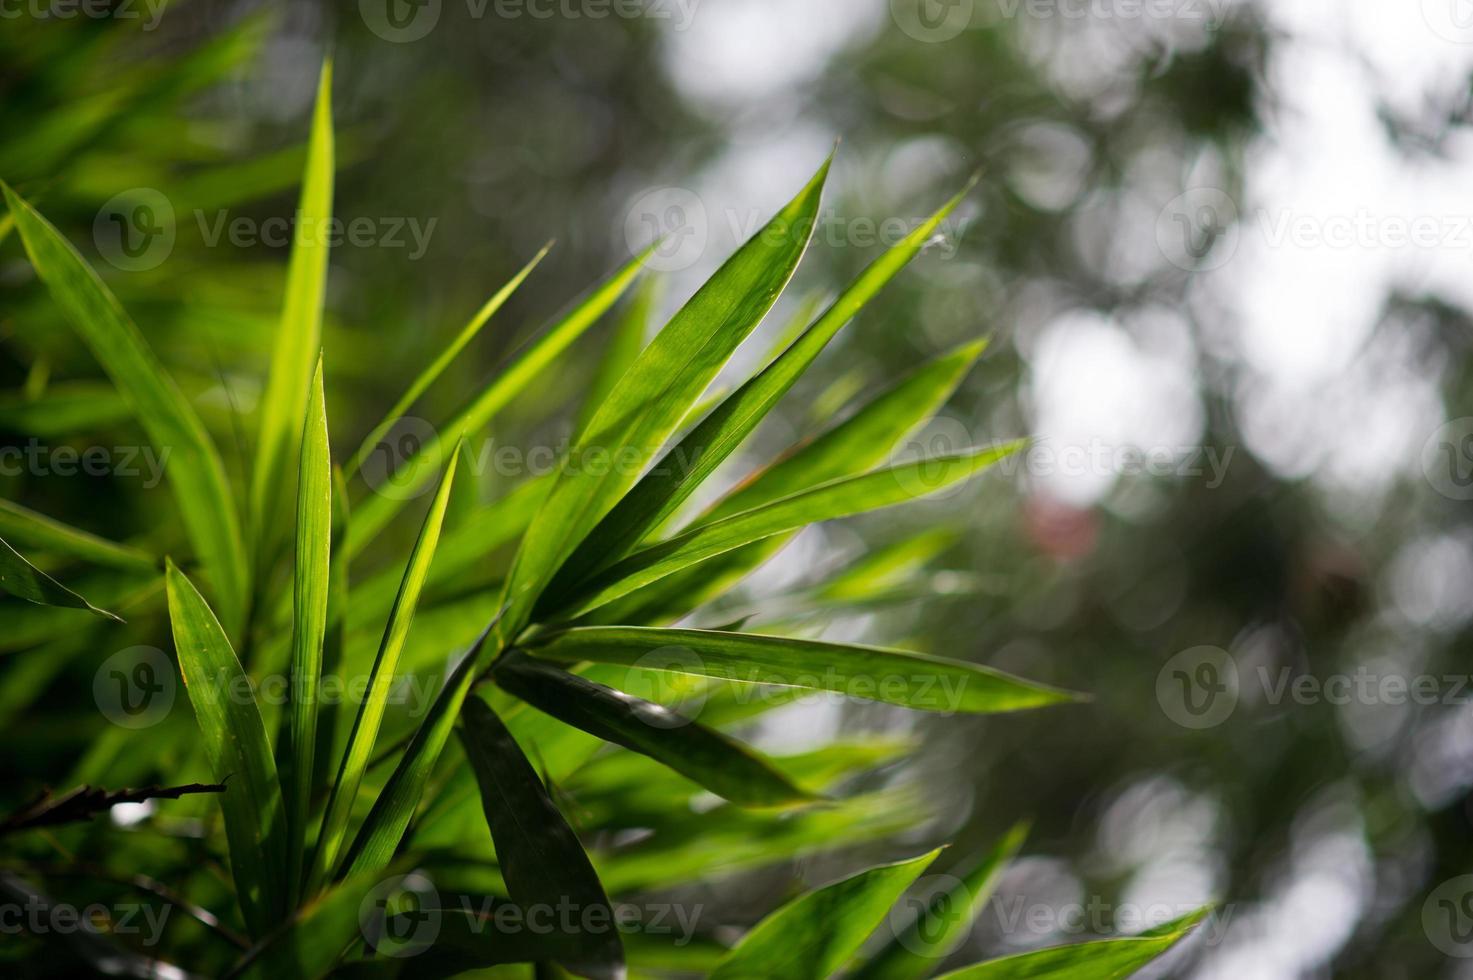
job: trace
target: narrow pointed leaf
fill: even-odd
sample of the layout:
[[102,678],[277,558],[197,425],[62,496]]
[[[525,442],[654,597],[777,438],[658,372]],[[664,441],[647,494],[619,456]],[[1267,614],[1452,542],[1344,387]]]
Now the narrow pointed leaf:
[[653,758],[721,797],[743,806],[778,806],[811,801],[816,797],[793,784],[786,775],[750,748],[671,709],[594,682],[524,656],[510,654],[498,662],[493,675],[499,686],[541,711],[590,734]]
[[[639,254],[576,303],[563,317],[522,349],[472,401],[441,429],[452,438],[468,437],[488,425],[502,409],[514,399],[611,308],[642,272],[645,253]],[[349,556],[356,556],[433,476],[445,438],[435,434],[399,465],[394,475],[395,494],[375,494],[357,508],[349,539]]]
[[355,719],[338,773],[328,800],[315,860],[314,881],[323,881],[333,870],[363,775],[370,759],[394,680],[399,659],[433,560],[454,482],[462,444],[457,444],[407,563],[396,599],[386,624],[364,696]]
[[[926,363],[860,407],[855,413],[815,439],[798,445],[771,465],[756,472],[691,523],[693,527],[717,521],[842,477],[860,474],[889,458],[896,444],[944,404],[986,345],[980,340]],[[672,619],[715,597],[781,549],[792,535],[779,535],[704,562],[634,594],[598,613],[605,622],[640,623]]]
[[998,845],[975,861],[970,868],[959,869],[955,876],[955,886],[932,894],[908,924],[891,913],[891,922],[898,927],[885,945],[852,974],[854,980],[920,980],[933,975],[944,959],[958,948],[968,935],[974,920],[991,896],[1006,867],[1020,848],[1027,833],[1027,826],[1019,824],[1009,831]]
[[288,461],[295,459],[301,420],[305,412],[313,368],[321,343],[321,327],[329,248],[328,224],[332,216],[334,173],[334,145],[331,103],[332,64],[325,60],[320,74],[300,198],[293,222],[293,242],[288,268],[285,301],[276,335],[266,387],[260,405],[260,423],[251,490],[251,512],[259,566],[273,558],[290,488]]
[[284,914],[286,908],[284,822],[280,785],[265,729],[246,676],[216,617],[186,576],[169,561],[166,570],[168,606],[181,674],[198,722],[205,752],[215,779],[227,787],[220,797],[237,894],[252,934],[259,937]]
[[710,974],[710,980],[810,980],[828,977],[838,971],[869,935],[884,920],[891,907],[940,851],[933,851],[914,859],[872,868],[806,894],[778,909],[755,926]]
[[[590,910],[602,909],[601,921],[613,923],[612,907],[576,835],[552,801],[544,785],[501,720],[484,701],[473,697],[464,705],[462,741],[481,792],[483,807],[496,851],[498,863],[512,902],[527,908],[562,909],[572,907],[581,922],[587,922]],[[623,950],[617,929],[581,930],[576,926],[564,936],[575,947],[558,961],[578,976],[596,978],[621,978],[625,975]]]
[[345,468],[345,477],[350,478],[358,472],[365,458],[393,426],[434,383],[462,352],[544,258],[553,245],[549,242],[508,282],[487,301],[456,337],[412,383],[401,397],[366,437]]
[[842,478],[712,523],[703,523],[679,535],[636,552],[586,582],[563,608],[538,609],[539,619],[559,614],[565,619],[579,616],[666,576],[726,552],[815,523],[873,511],[928,495],[976,474],[1023,447],[1017,442],[987,449],[911,462],[854,477]]
[[[562,662],[588,661],[631,666],[645,664],[657,669],[747,682],[825,690],[917,709],[942,712],[991,713],[1039,707],[1078,699],[1076,695],[977,665],[899,650],[785,637],[689,629],[601,626],[573,628],[539,640],[529,651],[538,656]],[[681,655],[648,659],[651,653],[672,648],[682,651]]]
[[0,500],[0,537],[42,551],[79,559],[93,564],[152,573],[160,567],[160,560],[137,549],[113,542],[57,521],[10,501]]
[[661,293],[661,280],[649,275],[637,287],[604,350],[595,374],[583,399],[573,429],[574,433],[581,433],[643,349],[651,320]]
[[1187,935],[1209,912],[1202,910],[1141,936],[1081,943],[1020,954],[978,964],[945,974],[940,980],[1125,980],[1163,954]]
[[297,491],[290,682],[290,725],[283,753],[284,787],[288,818],[289,892],[294,906],[301,876],[313,782],[319,708],[318,690],[322,674],[330,581],[330,553],[333,519],[331,462],[323,382],[323,365],[320,356],[312,380],[300,444]]
[[418,806],[425,787],[477,676],[486,665],[487,643],[500,619],[500,613],[481,634],[465,657],[447,678],[369,813],[344,858],[345,874],[377,871],[390,863]]
[[234,633],[243,624],[247,587],[247,569],[243,540],[231,492],[219,454],[191,406],[158,361],[139,330],[95,272],[53,226],[0,182],[27,252],[41,280],[126,399],[152,442],[170,450],[166,473],[191,541],[203,564],[227,630]]
[[620,558],[675,511],[749,435],[810,366],[836,334],[922,249],[948,214],[962,201],[959,194],[863,271],[837,299],[772,362],[727,398],[672,450],[610,511],[579,547],[548,591],[556,591],[583,580]]
[[80,595],[67,588],[47,574],[34,566],[0,537],[0,590],[39,605],[73,608],[85,610],[118,622],[124,621],[114,613],[94,606]]
[[[620,380],[569,452],[569,463],[524,538],[513,565],[506,593],[510,608],[503,627],[509,637],[519,633],[544,587],[589,531],[634,484],[644,463],[658,452],[739,345],[757,325],[786,286],[809,242],[829,166],[827,160],[812,180],[780,213],[736,252],[668,323]],[[593,465],[595,453],[609,465]]]

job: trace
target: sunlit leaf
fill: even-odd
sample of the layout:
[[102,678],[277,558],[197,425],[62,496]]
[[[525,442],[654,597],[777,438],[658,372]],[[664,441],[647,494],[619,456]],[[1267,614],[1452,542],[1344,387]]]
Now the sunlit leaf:
[[568,673],[555,667],[513,654],[499,660],[493,675],[500,686],[535,707],[586,732],[653,758],[724,798],[741,805],[768,806],[805,802],[814,799],[764,758],[740,743],[668,708]]
[[709,980],[809,980],[825,978],[837,971],[881,922],[900,896],[940,852],[934,851],[917,858],[870,869],[808,893],[778,909],[755,926],[712,972]]
[[945,974],[940,980],[1125,980],[1160,956],[1182,939],[1208,914],[1208,910],[1202,910],[1141,936],[1081,943],[1020,954],[978,964]]
[[112,620],[123,622],[116,614],[94,606],[80,595],[67,588],[29,562],[2,538],[0,538],[0,590],[38,605],[83,609]]
[[227,786],[220,799],[230,851],[230,865],[248,926],[258,938],[286,912],[285,819],[278,776],[262,720],[244,672],[219,622],[193,585],[170,561],[166,570],[169,612],[181,674],[196,716],[205,752],[215,779]]
[[941,712],[992,713],[1039,707],[1078,699],[1077,695],[980,666],[901,650],[782,637],[703,630],[638,627],[578,627],[537,639],[529,650],[538,656],[563,662],[587,661],[634,666],[738,681],[825,690],[917,709]]

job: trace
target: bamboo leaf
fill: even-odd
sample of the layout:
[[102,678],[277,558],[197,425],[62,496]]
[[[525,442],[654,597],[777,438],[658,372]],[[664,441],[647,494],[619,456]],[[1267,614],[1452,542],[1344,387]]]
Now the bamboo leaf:
[[936,856],[940,850],[906,861],[869,869],[801,896],[760,921],[710,974],[710,980],[810,980],[827,977],[836,972],[884,919],[889,909]]
[[499,612],[446,680],[366,818],[343,861],[347,875],[378,871],[390,862],[418,805],[424,789],[480,669],[487,643],[500,619]]
[[1027,826],[1021,824],[1012,828],[995,848],[983,855],[968,868],[960,870],[953,887],[941,889],[925,898],[925,905],[917,909],[913,919],[896,929],[889,942],[852,974],[854,980],[921,980],[932,975],[944,959],[957,949],[966,938],[976,917],[991,896],[1007,865],[1021,847],[1027,833]]
[[[483,428],[615,304],[642,271],[646,253],[640,253],[575,304],[570,310],[511,360],[484,389],[442,429],[457,438],[468,437]],[[402,463],[394,475],[394,494],[376,493],[357,508],[349,539],[349,556],[356,556],[428,481],[437,466],[443,440],[434,434]]]
[[[691,528],[732,516],[835,479],[861,473],[887,459],[900,440],[944,404],[986,345],[980,340],[926,363],[860,407],[854,414],[811,441],[802,443],[740,484],[691,524]],[[779,535],[707,561],[638,592],[598,613],[601,621],[622,623],[659,621],[687,612],[721,593],[776,552],[790,539],[790,535]]]
[[940,980],[1122,980],[1131,976],[1157,958],[1186,936],[1209,912],[1204,909],[1141,936],[1081,943],[1020,954],[978,964],[945,974]]
[[94,606],[80,595],[67,588],[47,574],[34,566],[4,540],[0,537],[0,589],[9,594],[39,605],[82,609],[121,623],[122,619],[114,613]]
[[321,68],[300,198],[293,222],[293,241],[287,276],[285,302],[274,345],[266,387],[261,399],[259,435],[251,488],[252,527],[256,542],[258,571],[273,559],[289,489],[288,461],[296,456],[300,421],[304,417],[315,358],[319,352],[329,246],[327,230],[332,216],[334,175],[334,141],[331,102],[332,62],[326,59]]
[[167,473],[189,536],[205,567],[227,630],[234,633],[243,625],[247,587],[247,570],[243,540],[223,464],[197,415],[154,355],[141,333],[94,271],[51,224],[0,182],[32,264],[60,307],[127,400],[153,443],[171,448]]
[[505,303],[548,253],[552,246],[550,241],[509,281],[486,302],[456,337],[412,383],[402,396],[365,438],[345,468],[345,477],[350,478],[358,472],[364,460],[399,418],[403,416],[434,383],[478,334],[482,328]]
[[512,653],[498,660],[493,676],[499,686],[536,708],[587,733],[655,759],[725,799],[743,806],[778,806],[811,801],[816,797],[793,784],[786,775],[753,750],[668,708],[591,681],[552,666]]
[[[825,690],[916,709],[943,712],[992,713],[1044,706],[1078,699],[1078,695],[1024,680],[978,665],[899,650],[794,638],[703,630],[597,626],[579,627],[537,638],[529,652],[559,662],[587,661],[634,666],[738,681]],[[650,657],[657,651],[679,650],[679,655]]]
[[286,775],[283,782],[288,818],[288,892],[294,907],[300,886],[309,808],[312,795],[319,706],[318,692],[322,674],[329,594],[333,507],[332,471],[324,392],[322,359],[319,355],[311,383],[300,444],[297,491],[290,682],[290,725],[282,756]]
[[161,566],[158,559],[140,550],[113,542],[65,524],[12,502],[0,499],[0,536],[42,551],[79,559],[93,564],[151,573]]
[[624,954],[609,901],[576,835],[551,800],[543,784],[504,724],[484,701],[474,697],[464,705],[462,742],[481,791],[483,807],[497,855],[498,863],[512,902],[527,908],[561,909],[571,907],[585,923],[590,911],[598,908],[609,928],[596,931],[577,927],[561,934],[573,947],[557,961],[580,976],[595,978],[623,978]]
[[851,516],[891,506],[933,493],[979,472],[1023,447],[1022,441],[986,449],[906,463],[854,477],[841,478],[715,522],[704,523],[674,537],[637,551],[586,582],[561,608],[552,604],[562,598],[549,595],[548,608],[538,608],[536,616],[543,621],[555,615],[565,618],[577,617],[664,577],[721,554],[822,521]]
[[550,592],[561,592],[614,563],[674,512],[750,434],[810,366],[836,334],[923,248],[943,221],[962,200],[963,191],[863,271],[853,283],[771,363],[727,398],[639,481],[594,528],[549,587]]
[[763,318],[789,280],[808,244],[830,162],[826,161],[811,181],[783,210],[726,261],[654,339],[615,386],[570,451],[568,464],[523,540],[509,576],[506,597],[511,606],[502,627],[509,638],[520,632],[543,588],[586,535],[634,484],[642,467],[662,447],[734,351]]
[[606,345],[594,376],[582,401],[573,429],[574,433],[581,433],[616,385],[638,357],[644,346],[650,323],[662,292],[660,279],[651,276],[645,278],[635,290],[624,312]]
[[440,487],[419,532],[385,628],[362,702],[354,721],[345,752],[329,797],[316,853],[313,881],[322,882],[332,873],[339,849],[346,834],[349,817],[376,740],[398,664],[435,553],[454,481],[462,445],[458,443],[445,470]]
[[280,786],[264,726],[246,676],[220,624],[191,582],[169,561],[166,567],[168,605],[180,670],[199,725],[203,744],[215,779],[227,787],[220,797],[237,895],[252,935],[259,937],[286,912],[284,824]]

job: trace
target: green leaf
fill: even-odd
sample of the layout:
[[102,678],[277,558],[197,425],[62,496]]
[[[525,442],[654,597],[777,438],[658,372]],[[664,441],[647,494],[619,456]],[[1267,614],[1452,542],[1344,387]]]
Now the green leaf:
[[0,590],[38,605],[65,607],[86,610],[120,623],[122,619],[114,613],[94,606],[84,598],[66,587],[34,566],[4,540],[0,537]]
[[1122,980],[1134,974],[1161,955],[1183,938],[1207,915],[1209,910],[1204,909],[1141,936],[1080,943],[1010,956],[978,964],[945,974],[940,980]]
[[385,710],[398,663],[435,553],[450,496],[463,443],[458,443],[409,557],[396,599],[386,624],[364,696],[355,719],[337,777],[329,796],[315,858],[313,880],[321,883],[332,873],[364,772],[368,764]]
[[326,283],[329,247],[327,229],[332,216],[334,173],[334,142],[331,103],[332,64],[329,58],[322,65],[300,198],[295,214],[284,307],[275,340],[266,387],[261,399],[259,432],[251,490],[252,525],[257,547],[258,571],[273,559],[290,489],[288,461],[296,456],[300,420],[304,417],[314,362],[320,349],[323,302]]
[[595,374],[582,401],[572,430],[581,434],[618,382],[633,364],[644,347],[649,326],[662,291],[660,279],[651,276],[645,278],[634,292],[625,311],[616,326],[604,350]]
[[[726,552],[818,522],[855,515],[895,505],[933,493],[977,473],[1022,448],[1022,441],[991,448],[905,463],[858,476],[841,478],[712,523],[700,524],[685,532],[636,552],[587,581],[572,598],[548,596],[548,608],[537,608],[537,619],[544,621],[556,614],[565,619],[577,617],[666,576]],[[553,605],[561,599],[566,605]]]
[[897,899],[935,858],[939,850],[905,861],[869,869],[808,893],[787,904],[758,923],[710,974],[710,980],[811,980],[828,977],[837,971],[880,923]]
[[[615,304],[642,271],[646,253],[639,254],[572,306],[571,310],[528,345],[486,387],[442,429],[457,438],[468,437],[483,428]],[[400,465],[393,476],[394,493],[376,493],[357,509],[349,540],[349,557],[356,556],[427,482],[438,465],[443,440],[436,434]]]
[[184,523],[209,578],[227,630],[234,633],[243,625],[247,590],[247,569],[242,535],[223,464],[197,415],[154,355],[141,333],[94,271],[52,225],[0,182],[32,264],[52,295],[127,400],[153,443],[171,449],[167,473]]
[[853,980],[925,980],[966,939],[975,918],[990,898],[1007,865],[1020,849],[1027,834],[1027,826],[1021,824],[1012,828],[995,848],[983,855],[968,868],[958,870],[953,887],[926,896],[926,903],[909,923],[898,928],[887,944],[852,974]]
[[377,871],[390,862],[418,805],[424,789],[470,690],[480,671],[486,645],[504,612],[504,607],[474,642],[470,650],[446,680],[366,818],[343,861],[348,875]]
[[667,708],[511,652],[497,662],[493,676],[499,686],[536,708],[587,733],[645,755],[673,769],[721,797],[743,806],[779,806],[812,801],[815,797],[792,783],[780,770],[750,748]]
[[361,937],[364,904],[376,886],[382,883],[379,874],[356,876],[325,892],[298,909],[289,921],[256,944],[233,966],[230,975],[265,980],[281,980],[288,977],[298,980],[315,980],[328,975],[348,948]]
[[552,246],[550,241],[509,281],[487,301],[457,336],[411,384],[408,389],[365,438],[345,468],[345,477],[350,478],[358,472],[364,460],[400,417],[405,414],[443,373],[478,334],[482,328],[505,303],[548,253]]
[[309,809],[311,803],[319,705],[318,693],[322,674],[329,594],[333,507],[332,472],[323,380],[323,364],[320,355],[311,382],[300,444],[297,491],[290,682],[290,725],[282,756],[286,775],[283,782],[288,818],[289,894],[293,907],[300,887]]
[[624,954],[609,901],[575,833],[555,806],[536,773],[501,720],[485,702],[474,697],[464,705],[462,742],[478,783],[500,870],[512,901],[525,908],[570,909],[585,923],[591,910],[599,909],[607,930],[575,929],[560,934],[575,946],[557,961],[582,977],[624,977]]
[[568,453],[565,469],[527,533],[513,563],[506,594],[510,609],[502,625],[507,637],[518,635],[544,587],[587,534],[634,484],[640,471],[668,439],[735,350],[769,310],[793,274],[812,233],[830,158],[801,192],[712,276],[654,339],[623,376]]
[[[589,661],[651,668],[738,681],[825,690],[916,709],[944,712],[992,713],[1026,709],[1075,700],[1080,696],[1024,680],[978,665],[899,650],[756,634],[643,627],[577,627],[537,639],[529,651],[538,656],[563,662]],[[676,653],[651,657],[655,652],[672,650]]]
[[625,495],[584,540],[549,587],[550,593],[563,591],[614,563],[675,511],[751,433],[809,367],[837,333],[922,249],[948,214],[962,201],[959,194],[862,272],[860,276],[776,359],[727,398],[673,449]]
[[[798,445],[774,463],[749,477],[692,523],[692,527],[722,519],[842,477],[861,473],[889,458],[896,444],[944,404],[986,345],[979,340],[926,363],[860,407],[855,413],[813,440]],[[683,614],[719,594],[775,553],[791,538],[782,534],[703,563],[634,594],[598,614],[601,621],[622,623],[659,621]]]
[[284,822],[280,784],[264,727],[246,676],[220,624],[191,582],[170,560],[166,567],[168,605],[180,670],[199,725],[204,749],[215,779],[227,786],[220,798],[230,853],[230,864],[248,927],[259,938],[286,913]]
[[153,572],[160,567],[159,559],[140,550],[113,542],[65,524],[12,502],[0,499],[0,536],[45,552],[82,560],[88,563],[144,572]]

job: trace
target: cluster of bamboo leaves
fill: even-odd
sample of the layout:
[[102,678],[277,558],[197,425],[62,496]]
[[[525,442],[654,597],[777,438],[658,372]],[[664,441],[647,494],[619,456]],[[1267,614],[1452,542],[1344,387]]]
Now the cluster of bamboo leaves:
[[[207,428],[107,285],[49,221],[7,185],[7,209],[37,275],[154,444],[171,448],[167,477],[187,543],[176,562],[93,536],[11,503],[0,507],[0,588],[27,601],[111,616],[28,560],[22,548],[147,573],[161,565],[175,653],[218,795],[236,910],[247,939],[234,971],[320,977],[349,963],[418,977],[523,961],[597,978],[670,968],[725,977],[933,977],[1023,840],[1018,832],[964,870],[959,891],[897,928],[895,905],[938,853],[864,871],[782,905],[729,950],[710,940],[675,955],[611,933],[501,936],[447,901],[434,943],[414,958],[377,957],[361,931],[360,904],[377,884],[412,867],[434,868],[437,882],[521,905],[610,906],[609,894],[669,885],[722,867],[680,851],[723,852],[728,870],[899,829],[866,800],[833,800],[825,790],[904,747],[843,746],[774,761],[720,730],[771,705],[736,696],[746,686],[860,692],[903,708],[989,713],[1057,705],[1073,695],[969,663],[919,653],[798,637],[774,624],[767,632],[670,626],[720,597],[808,525],[890,507],[968,479],[1020,448],[1017,442],[892,464],[893,449],[940,408],[984,348],[975,342],[915,368],[842,419],[751,474],[707,507],[691,508],[692,496],[745,441],[843,327],[931,240],[960,194],[880,257],[734,391],[709,401],[711,383],[779,298],[810,242],[829,162],[646,343],[653,298],[640,254],[595,286],[517,354],[393,474],[395,492],[371,494],[350,507],[347,492],[379,444],[539,265],[540,251],[484,304],[349,455],[333,452],[322,325],[328,254],[322,236],[299,233],[289,261],[285,301],[256,418],[255,450],[243,507]],[[623,312],[580,416],[565,463],[448,526],[466,439],[482,431],[624,299]],[[1022,954],[946,974],[956,978],[1125,977],[1166,950],[1198,920],[1196,915],[1143,935]],[[815,603],[861,603],[893,588],[947,540],[927,534],[865,559],[803,599]],[[330,66],[323,67],[296,221],[305,230],[332,216],[334,164]],[[642,861],[607,862],[587,853],[547,781],[579,793],[580,827],[667,826],[679,843]],[[509,567],[456,612],[481,617],[469,644],[454,629],[410,631],[427,591],[487,566],[499,547],[516,544]],[[435,487],[407,558],[349,587],[349,571],[421,490]],[[438,658],[454,658],[427,710],[413,718],[394,708],[394,683]],[[288,674],[288,702],[279,714],[233,692],[276,670]],[[324,676],[367,676],[357,704],[323,704]],[[670,809],[700,791],[723,801],[721,815]],[[654,674],[670,696],[644,697],[628,689]],[[642,461],[639,467],[582,465],[597,456]],[[697,719],[681,712],[696,694],[704,708]],[[937,688],[957,692],[945,705],[926,693]],[[865,943],[887,921],[890,941]],[[877,676],[908,683],[861,686]]]

